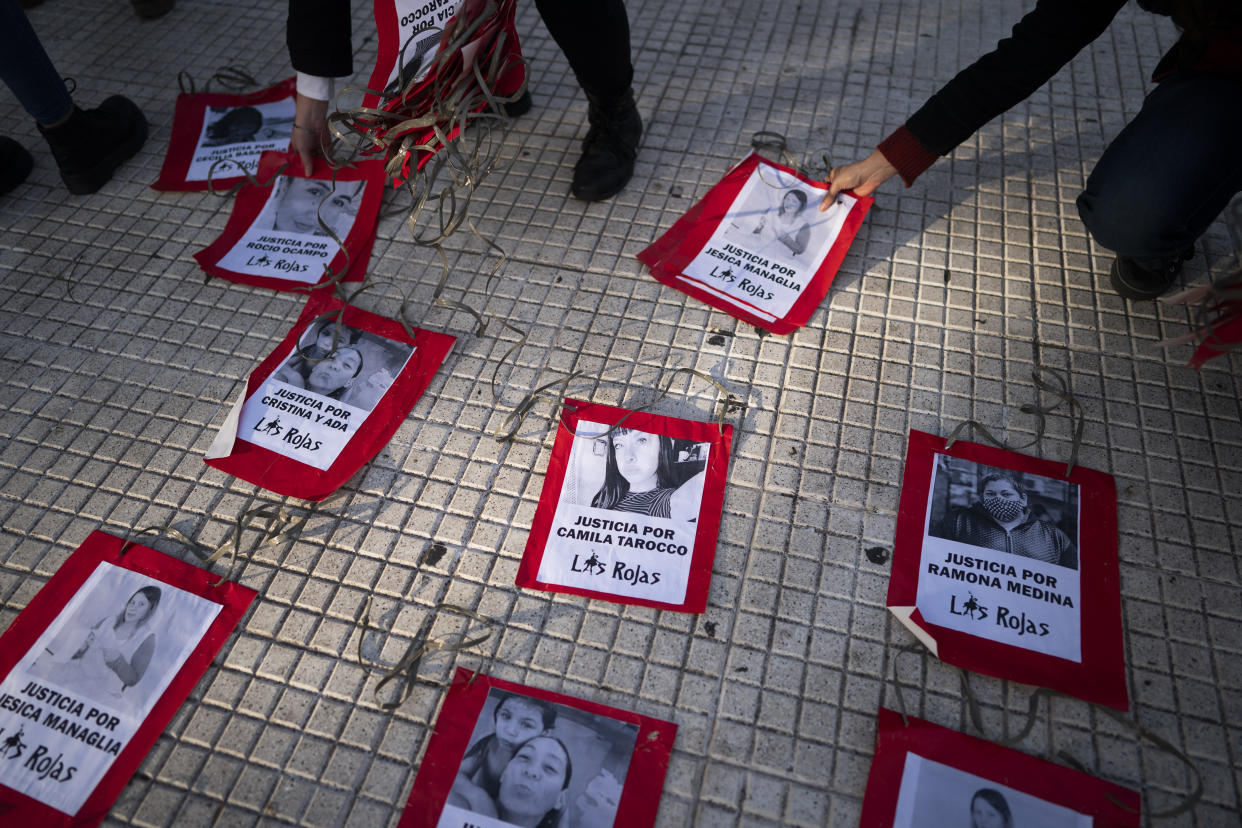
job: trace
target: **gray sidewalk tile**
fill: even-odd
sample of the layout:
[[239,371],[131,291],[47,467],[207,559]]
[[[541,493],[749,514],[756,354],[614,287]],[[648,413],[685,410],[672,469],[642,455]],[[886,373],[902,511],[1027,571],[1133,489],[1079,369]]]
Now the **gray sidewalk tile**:
[[[988,125],[909,188],[882,189],[830,292],[807,326],[786,337],[767,336],[651,279],[634,258],[746,153],[756,130],[783,132],[795,159],[860,159],[959,68],[991,47],[1028,4],[1011,0],[666,3],[629,2],[644,138],[633,183],[609,203],[585,205],[567,197],[587,104],[531,3],[517,13],[536,106],[504,134],[500,165],[475,193],[478,232],[506,250],[507,265],[489,280],[496,257],[465,231],[444,245],[449,271],[394,216],[381,220],[363,306],[393,316],[408,292],[426,327],[457,335],[456,347],[386,449],[312,516],[300,538],[238,565],[238,578],[261,596],[110,811],[108,825],[395,825],[444,694],[423,685],[394,713],[378,708],[373,667],[358,663],[358,617],[370,597],[373,631],[360,644],[368,661],[394,663],[440,602],[496,617],[503,627],[482,652],[429,659],[422,676],[444,682],[455,665],[676,721],[680,727],[660,808],[659,825],[856,825],[874,745],[876,706],[898,704],[888,676],[895,648],[913,640],[884,610],[908,429],[946,433],[963,418],[981,419],[1011,441],[1033,438],[1031,369],[1038,364],[1067,371],[1087,414],[1080,461],[1117,478],[1126,663],[1136,719],[1189,755],[1204,779],[1204,801],[1169,826],[1234,826],[1242,803],[1242,589],[1242,437],[1238,355],[1190,372],[1186,346],[1163,350],[1156,343],[1188,329],[1185,310],[1123,301],[1102,286],[1110,255],[1088,239],[1073,203],[1100,151],[1141,104],[1152,68],[1177,35],[1170,24],[1127,5],[1107,33],[1028,100]],[[266,83],[288,76],[283,5],[184,1],[162,21],[138,22],[126,5],[48,0],[29,17],[86,106],[120,90],[141,104],[151,123],[151,140],[98,196],[67,197],[34,127],[7,91],[0,92],[6,131],[36,154],[31,181],[0,201],[0,517],[0,627],[6,627],[87,534],[164,523],[219,544],[241,511],[278,499],[200,462],[245,376],[283,336],[302,306],[299,297],[206,280],[190,256],[222,232],[231,202],[215,195],[150,191],[168,142],[179,69],[202,82],[223,64],[241,64]],[[737,426],[708,608],[699,618],[514,587],[554,439],[556,406],[537,402],[510,443],[493,439],[519,398],[554,376],[579,370],[569,394],[619,406],[647,404],[662,373],[685,366],[715,376],[748,404]],[[1144,790],[1149,808],[1173,805],[1190,785],[1182,764],[1080,702],[1056,698],[1022,748],[1053,759],[1063,750],[1107,779]],[[959,730],[971,729],[956,670],[907,656],[898,663],[910,711]],[[1030,689],[972,676],[991,737],[1021,727]],[[1218,220],[1185,270],[1188,285],[1222,274],[1239,253]],[[682,378],[656,412],[708,419],[715,392]],[[356,83],[365,83],[376,50],[368,3],[353,3]],[[476,333],[469,315],[430,306],[442,276],[445,296],[517,327]],[[1070,427],[1055,414],[1034,452],[1059,459],[1069,452]],[[438,617],[432,634],[460,632],[459,620]],[[189,559],[172,541],[151,543]]]

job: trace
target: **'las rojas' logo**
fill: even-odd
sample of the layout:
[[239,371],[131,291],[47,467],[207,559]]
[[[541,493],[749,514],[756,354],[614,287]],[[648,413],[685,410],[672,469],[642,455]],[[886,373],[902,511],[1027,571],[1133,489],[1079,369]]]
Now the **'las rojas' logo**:
[[[15,759],[20,757],[24,751],[26,745],[21,738],[25,726],[20,726],[18,731],[14,733],[0,744],[0,757],[8,759]],[[0,729],[0,735],[4,731]]]
[[988,616],[988,611],[986,607],[980,604],[971,592],[968,592],[969,598],[959,606],[958,601],[958,596],[954,595],[950,595],[950,613],[957,615],[963,615],[975,620],[985,620]]

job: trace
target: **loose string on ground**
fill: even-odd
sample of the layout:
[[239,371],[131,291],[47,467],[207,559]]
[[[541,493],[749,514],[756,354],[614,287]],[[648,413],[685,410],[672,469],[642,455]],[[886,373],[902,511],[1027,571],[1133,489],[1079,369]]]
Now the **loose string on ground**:
[[249,562],[256,553],[298,538],[312,513],[308,511],[297,512],[279,504],[264,504],[241,513],[235,519],[233,529],[229,536],[203,559],[208,567],[227,554],[229,559],[225,572],[213,587],[231,579],[239,554],[241,541],[245,530],[257,529],[261,532],[258,542],[242,557]]
[[[774,156],[773,160],[788,167],[792,168],[805,177],[817,181],[826,180],[832,168],[828,150],[824,148],[809,149],[805,158],[799,161],[788,150],[788,140],[783,134],[773,131],[761,130],[753,133],[750,143],[752,149],[766,157]],[[758,169],[760,180],[773,189],[789,189],[790,183],[770,182],[764,176],[764,169],[761,165]]]
[[231,580],[244,532],[251,529],[259,529],[260,537],[254,546],[242,556],[249,561],[255,553],[298,538],[311,513],[307,512],[298,513],[278,504],[264,504],[237,514],[232,529],[226,539],[214,547],[207,546],[173,526],[171,518],[163,524],[132,530],[126,534],[119,554],[123,556],[137,543],[136,539],[145,535],[164,536],[183,544],[209,567],[226,554],[230,557],[228,567],[219,580],[210,584],[213,588]]
[[[1088,702],[1082,702],[1092,709],[1104,713],[1136,737],[1147,740],[1185,765],[1193,781],[1190,790],[1179,803],[1169,808],[1157,811],[1143,810],[1144,815],[1149,818],[1171,818],[1189,811],[1202,798],[1203,786],[1201,774],[1192,760],[1168,740],[1113,709]],[[1049,703],[1049,722],[1052,720],[1051,705],[1054,698],[1071,698],[1048,688],[1035,688],[1029,698],[1025,723],[1013,737],[997,737],[989,735],[983,721],[982,706],[970,683],[968,671],[957,667],[963,697],[971,724],[981,737],[990,742],[1004,746],[1014,746],[1024,741],[1031,732],[1038,719],[1040,700],[1047,698]],[[889,661],[891,676],[890,684],[894,689],[903,723],[909,727],[909,714],[898,669],[900,656],[909,653],[919,656],[920,675],[926,676],[929,651],[921,642],[915,641],[908,644],[891,646]],[[1057,757],[1075,769],[1091,775],[1097,774],[1064,750],[1056,752]],[[1109,796],[1111,802],[1126,811],[1133,811],[1117,798]],[[1007,717],[1002,729],[1009,732]]]
[[[687,375],[704,380],[716,388],[719,394],[715,408],[719,411],[713,421],[719,431],[723,432],[724,419],[729,415],[746,409],[746,402],[733,395],[725,385],[708,374],[693,368],[680,367],[661,372],[655,396],[648,402],[631,410],[616,423],[601,432],[584,433],[569,428],[561,421],[561,427],[567,428],[574,436],[589,439],[598,439],[606,437],[619,428],[634,414],[648,410],[670,394],[671,385],[678,376]],[[534,405],[541,400],[547,400],[557,405],[568,396],[568,384],[586,373],[580,370],[569,373],[558,379],[547,382],[528,393],[517,403],[493,435],[498,442],[504,443],[513,440],[526,416]],[[547,390],[559,386],[561,390],[558,395],[547,395]],[[600,376],[600,383],[625,384]]]
[[[358,623],[360,628],[357,655],[360,664],[368,668],[380,667],[385,671],[373,689],[377,704],[383,709],[390,710],[400,707],[419,684],[438,687],[442,683],[420,677],[418,673],[423,660],[434,653],[454,653],[474,647],[487,641],[493,633],[496,622],[471,610],[453,604],[441,603],[428,612],[400,659],[390,667],[367,661],[363,654],[363,641],[372,630],[370,615],[371,599],[369,595],[359,614]],[[484,626],[481,631],[468,626],[464,632],[429,640],[430,632],[441,613],[455,615]],[[395,700],[386,702],[379,699],[385,686],[398,680],[401,684]]]
[[919,656],[920,676],[926,672],[926,657],[928,653],[926,647],[916,640],[908,644],[891,647],[889,662],[891,677],[891,684],[895,692],[901,717],[905,726],[909,727],[909,714],[898,670],[898,661],[901,655],[909,653]]
[[[243,67],[235,65],[227,65],[220,68],[210,76],[202,91],[203,95],[209,93],[212,82],[216,82],[223,88],[234,91],[240,91],[247,88],[257,87],[261,84]],[[180,70],[177,74],[177,81],[180,92],[192,95],[199,94],[193,77],[187,70]]]
[[79,305],[84,304],[75,298],[73,290],[78,283],[76,276],[77,270],[85,251],[82,251],[74,258],[70,267],[68,276],[49,270],[44,274],[56,281],[64,282],[65,286],[65,297],[73,304]]
[[[1036,433],[1028,442],[1018,445],[1012,445],[996,437],[984,424],[972,419],[961,422],[951,431],[945,445],[947,451],[967,429],[977,430],[982,437],[997,447],[1016,452],[1033,446],[1041,440],[1046,430],[1046,416],[1066,405],[1072,432],[1070,455],[1066,467],[1065,476],[1069,476],[1076,465],[1085,423],[1081,405],[1071,391],[1066,377],[1057,371],[1037,365],[1032,372],[1032,379],[1038,389],[1053,394],[1058,400],[1050,406],[1041,406],[1034,404],[1023,404],[1019,411],[1036,416]],[[1051,383],[1045,377],[1051,378]]]

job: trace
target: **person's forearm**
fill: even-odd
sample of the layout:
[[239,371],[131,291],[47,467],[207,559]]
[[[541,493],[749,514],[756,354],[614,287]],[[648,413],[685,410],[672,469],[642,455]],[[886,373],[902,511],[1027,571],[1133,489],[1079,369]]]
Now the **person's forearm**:
[[1105,30],[1126,0],[1039,0],[1035,8],[1015,25],[1010,36],[1000,41],[995,48],[961,71],[907,120],[904,128],[924,153],[918,154],[898,130],[881,144],[881,151],[900,172],[907,185],[930,164],[923,164],[927,156],[945,156],[991,119],[1013,107],[1049,80],[1059,69]]

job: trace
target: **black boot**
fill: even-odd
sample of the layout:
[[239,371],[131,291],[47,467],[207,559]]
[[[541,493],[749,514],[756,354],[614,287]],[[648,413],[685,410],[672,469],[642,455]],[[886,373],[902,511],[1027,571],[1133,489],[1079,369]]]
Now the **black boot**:
[[124,96],[112,96],[94,110],[81,110],[76,107],[68,120],[56,127],[39,129],[50,147],[66,186],[71,193],[82,195],[96,192],[108,181],[119,166],[138,152],[147,138],[147,121],[137,106]]
[[1194,248],[1189,248],[1182,253],[1170,258],[1141,259],[1119,256],[1114,259],[1109,272],[1110,281],[1115,291],[1124,298],[1132,300],[1154,300],[1168,291],[1180,273],[1184,262],[1192,257]]
[[5,195],[26,180],[33,166],[33,159],[29,152],[18,142],[8,137],[0,137],[0,195]]
[[522,91],[522,95],[515,100],[508,103],[504,103],[500,105],[501,111],[506,117],[515,118],[522,116],[529,112],[533,106],[533,100],[528,87]]
[[607,199],[620,192],[632,177],[637,150],[642,131],[642,123],[631,90],[618,97],[608,98],[588,94],[589,106],[588,116],[590,128],[583,144],[583,154],[575,166],[571,190],[574,197],[586,201],[598,201]]

